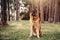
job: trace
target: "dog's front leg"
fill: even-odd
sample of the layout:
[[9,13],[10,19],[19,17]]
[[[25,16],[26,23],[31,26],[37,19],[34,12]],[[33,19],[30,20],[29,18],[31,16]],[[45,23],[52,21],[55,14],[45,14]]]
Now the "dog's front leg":
[[33,33],[32,29],[32,25],[31,25],[30,36],[28,37],[32,37]]
[[39,38],[39,29],[37,28],[36,30],[37,34],[37,38]]

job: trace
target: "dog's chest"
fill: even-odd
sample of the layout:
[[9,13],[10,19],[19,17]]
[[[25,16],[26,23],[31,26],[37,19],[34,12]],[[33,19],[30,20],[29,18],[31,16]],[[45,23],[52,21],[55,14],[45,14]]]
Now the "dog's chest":
[[39,18],[37,17],[33,17],[33,19],[31,20],[35,21]]
[[33,24],[36,25],[37,25],[37,22],[38,18],[33,18]]

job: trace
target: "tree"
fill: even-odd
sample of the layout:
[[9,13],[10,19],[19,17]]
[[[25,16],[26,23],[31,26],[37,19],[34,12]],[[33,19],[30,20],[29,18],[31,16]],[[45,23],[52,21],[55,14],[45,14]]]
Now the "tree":
[[55,0],[55,8],[54,19],[54,23],[58,22],[59,21],[58,10],[57,12],[58,8],[58,2],[59,1]]
[[51,22],[52,16],[51,17],[52,13],[52,0],[49,0],[49,16],[48,21]]
[[8,10],[7,15],[7,20],[10,21],[10,7],[9,9],[10,0],[7,0],[7,12]]
[[7,8],[6,4],[6,0],[1,0],[1,25],[3,26],[7,25],[7,17],[6,8]]
[[16,2],[16,20],[19,20],[19,16],[18,12],[19,14],[18,9],[18,0],[16,0],[15,4]]
[[40,0],[40,14],[42,24],[44,21],[44,17],[43,6],[44,8],[43,4],[43,0]]

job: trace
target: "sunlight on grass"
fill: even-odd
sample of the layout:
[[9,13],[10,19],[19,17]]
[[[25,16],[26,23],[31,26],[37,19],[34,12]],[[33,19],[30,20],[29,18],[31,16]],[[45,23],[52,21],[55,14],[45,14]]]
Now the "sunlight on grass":
[[44,40],[60,40],[60,23],[54,24],[55,23],[50,23],[46,22],[41,24],[43,35],[43,37],[42,37],[38,39],[38,38],[33,36],[32,38],[29,38],[30,28],[29,21],[27,20],[23,20],[19,21],[12,21],[8,22],[9,25],[5,27],[0,27],[0,40],[41,40],[39,39]]

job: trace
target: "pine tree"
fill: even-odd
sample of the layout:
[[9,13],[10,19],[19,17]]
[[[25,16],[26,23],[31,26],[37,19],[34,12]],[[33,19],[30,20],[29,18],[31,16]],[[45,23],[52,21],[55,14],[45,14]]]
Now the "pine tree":
[[6,8],[7,8],[6,4],[6,0],[1,0],[1,25],[5,26],[6,24],[7,26],[7,17]]

